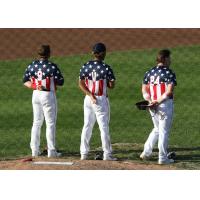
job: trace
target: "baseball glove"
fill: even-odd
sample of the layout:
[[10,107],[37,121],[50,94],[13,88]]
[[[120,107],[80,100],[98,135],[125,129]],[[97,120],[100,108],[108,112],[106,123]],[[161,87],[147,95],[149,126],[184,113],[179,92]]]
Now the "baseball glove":
[[98,160],[103,160],[103,153],[101,152],[99,152],[95,154],[95,158],[93,159]]
[[169,152],[167,155],[168,159],[175,159],[176,157],[176,153],[174,152]]
[[146,109],[151,107],[151,104],[150,106],[148,101],[140,101],[135,104],[138,109],[141,110],[146,110]]

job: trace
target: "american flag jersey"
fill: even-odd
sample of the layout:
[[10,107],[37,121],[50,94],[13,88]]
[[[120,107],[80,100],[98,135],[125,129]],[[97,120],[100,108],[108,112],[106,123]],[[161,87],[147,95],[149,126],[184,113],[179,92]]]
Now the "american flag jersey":
[[[151,100],[158,100],[161,95],[166,92],[167,86],[169,84],[173,84],[175,87],[177,84],[176,80],[176,76],[175,74],[172,70],[167,67],[163,66],[155,66],[150,70],[146,72],[142,83],[150,86],[149,88],[150,90],[148,91],[151,98]],[[173,95],[172,97],[169,98],[173,98]]]
[[115,77],[113,71],[110,66],[101,61],[93,60],[95,61],[90,61],[83,65],[81,69],[80,70],[80,74],[79,79],[81,80],[85,80],[86,87],[87,87],[90,92],[94,95],[99,96],[107,96],[107,82],[110,81],[114,81],[115,79]]
[[51,91],[55,91],[56,89],[56,85],[63,85],[64,83],[64,79],[57,65],[47,60],[35,60],[28,66],[24,74],[23,81],[24,83],[31,80],[33,89],[36,89],[38,85],[39,86],[43,86],[44,90]]

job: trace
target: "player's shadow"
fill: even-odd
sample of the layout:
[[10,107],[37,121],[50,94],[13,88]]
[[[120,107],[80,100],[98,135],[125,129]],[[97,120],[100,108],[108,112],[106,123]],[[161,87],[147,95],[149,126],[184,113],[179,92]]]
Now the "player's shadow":
[[168,150],[176,152],[176,160],[179,161],[187,161],[196,162],[200,162],[200,147],[173,147]]
[[[175,152],[176,154],[175,160],[177,161],[190,162],[196,162],[196,163],[200,162],[200,147],[170,147],[168,150],[168,152]],[[138,160],[139,158],[140,153],[143,151],[143,148],[136,148],[138,149],[122,150],[118,149],[113,151],[113,153],[117,155],[117,154],[121,154],[122,155],[119,160],[123,161],[128,159],[131,160]],[[151,161],[157,160],[158,148],[154,148],[153,152],[153,156],[151,157]]]
[[[58,148],[57,152],[62,153],[62,157],[67,157],[80,158],[80,152],[66,152],[65,150],[59,149]],[[42,151],[41,155],[43,156],[47,156],[47,150],[46,149]]]
[[[172,151],[176,153],[176,157],[175,160],[177,161],[190,162],[196,162],[196,163],[200,162],[200,147],[171,147],[167,150],[170,152],[172,152]],[[113,155],[118,158],[119,161],[132,160],[139,160],[139,156],[140,154],[143,150],[143,148],[131,149],[123,150],[125,149],[114,149],[113,151]],[[69,157],[77,159],[80,159],[80,152],[68,152],[64,150],[61,149],[57,151],[61,153],[62,153],[62,157]],[[89,155],[90,158],[93,159],[97,153],[101,152],[103,156],[103,152],[98,150],[91,150],[90,154]],[[154,148],[153,153],[153,155],[151,159],[153,161],[155,160],[156,162],[157,158],[158,148]],[[42,155],[47,155],[47,152],[43,150]]]

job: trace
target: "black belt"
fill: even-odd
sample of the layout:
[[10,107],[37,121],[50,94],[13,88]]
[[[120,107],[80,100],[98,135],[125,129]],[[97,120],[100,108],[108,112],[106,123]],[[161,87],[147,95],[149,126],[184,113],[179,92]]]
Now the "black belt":
[[40,91],[50,92],[50,90],[45,89],[39,90],[35,89],[35,90]]

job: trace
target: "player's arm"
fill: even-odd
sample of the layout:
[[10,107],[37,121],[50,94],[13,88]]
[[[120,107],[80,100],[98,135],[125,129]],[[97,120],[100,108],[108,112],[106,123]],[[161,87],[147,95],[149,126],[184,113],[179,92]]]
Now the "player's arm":
[[173,95],[174,85],[175,84],[170,83],[172,84],[168,84],[166,90],[166,92],[160,96],[160,97],[157,101],[158,104],[162,103],[164,101]]
[[150,89],[149,86],[150,88],[149,84],[142,84],[142,93],[143,97],[147,102],[148,100],[150,104],[151,102],[151,98],[149,92]]
[[28,81],[24,83],[24,87],[25,86],[30,89],[33,89],[32,84],[32,82],[30,81]]
[[93,95],[92,94],[88,89],[85,84],[85,80],[81,80],[80,78],[79,83],[79,87],[85,94],[89,96],[94,104],[96,104],[96,97]]
[[113,89],[115,86],[115,81],[109,81],[107,82],[107,86],[109,89]]
[[61,86],[65,85],[64,84],[64,78],[59,68],[58,69],[57,65],[54,71],[54,77],[56,85]]
[[30,76],[29,69],[27,68],[24,74],[23,78],[22,82],[23,81],[24,86],[30,89],[35,89],[37,88],[33,88],[36,86],[34,85],[33,84],[30,79]]
[[162,95],[157,101],[157,104],[159,104],[166,100],[167,99],[173,96],[173,92],[174,88],[177,84],[176,80],[176,76],[174,72],[173,74],[172,70],[170,74],[169,73],[169,78],[167,84],[166,92],[163,94]]
[[115,81],[116,79],[113,71],[109,65],[108,70],[109,68],[108,73],[107,86],[109,89],[113,89],[115,86]]

